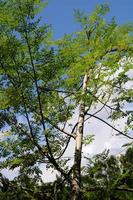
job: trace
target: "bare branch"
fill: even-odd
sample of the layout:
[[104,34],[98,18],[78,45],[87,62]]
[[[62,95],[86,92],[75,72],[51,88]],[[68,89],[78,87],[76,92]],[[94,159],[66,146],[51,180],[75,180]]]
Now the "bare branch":
[[[117,109],[115,108],[113,108],[106,103],[103,102],[91,92],[88,90],[87,90],[89,93],[90,94],[97,99],[100,103],[104,105],[111,110],[117,111]],[[120,111],[124,114],[125,114],[122,110]]]
[[[90,188],[86,188],[80,191],[85,192],[87,191],[88,192],[95,192],[101,190],[105,189],[103,188],[105,187],[94,187]],[[112,188],[112,190],[114,190],[126,192],[133,192],[133,189],[131,188],[124,188],[118,187],[116,188]]]
[[[95,115],[99,113],[99,112],[103,110],[103,108],[105,108],[107,102],[109,101],[111,94],[108,96],[108,98],[105,104],[98,110],[94,113],[92,114]],[[89,116],[89,117],[84,120],[86,121],[92,117],[93,116]],[[86,114],[88,112],[90,108],[89,107],[86,111]]]
[[133,192],[133,188],[114,188],[114,190],[116,190],[128,192]]
[[77,90],[73,91],[69,91],[58,89],[51,88],[47,87],[40,86],[38,87],[41,92],[49,92],[53,91],[58,93],[67,94],[64,98],[64,99],[74,94],[82,88],[82,83]]
[[86,113],[86,115],[88,115],[97,119],[101,121],[109,126],[120,134],[124,136],[130,138],[128,139],[133,139],[131,136],[125,134],[111,125],[109,123],[102,119],[101,118],[89,113]]
[[[102,111],[105,106],[104,104],[101,108],[94,113],[92,114],[94,115],[98,114],[101,110]],[[90,116],[85,119],[85,121],[86,121],[94,116]],[[87,114],[88,110],[88,108],[86,111]]]
[[56,129],[68,136],[69,136],[75,139],[75,134],[70,133],[64,130],[64,128],[60,128],[60,127],[52,123],[51,120],[47,119],[49,118],[44,117],[45,120]]
[[63,90],[51,88],[40,86],[39,87],[40,91],[43,92],[49,92],[54,91],[55,92],[69,94],[73,94],[73,92]]

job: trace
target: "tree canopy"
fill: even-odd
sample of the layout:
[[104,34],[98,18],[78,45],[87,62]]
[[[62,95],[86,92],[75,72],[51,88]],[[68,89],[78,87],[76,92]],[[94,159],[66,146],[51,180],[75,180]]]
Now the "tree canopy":
[[[133,23],[128,23],[124,25],[118,25],[113,17],[110,21],[104,19],[110,7],[106,4],[97,6],[94,12],[89,16],[79,11],[74,12],[77,20],[81,25],[82,29],[74,33],[67,35],[56,41],[52,41],[51,36],[51,26],[45,24],[41,25],[41,19],[38,15],[47,2],[38,0],[1,0],[0,3],[0,105],[0,126],[1,130],[0,151],[1,160],[0,165],[1,169],[5,168],[14,169],[18,167],[19,175],[29,176],[32,180],[26,179],[29,185],[34,189],[32,178],[41,181],[41,171],[39,167],[40,163],[45,163],[48,167],[52,167],[58,171],[63,179],[60,184],[67,183],[67,187],[71,187],[71,199],[78,200],[82,198],[82,190],[84,186],[82,179],[81,161],[82,157],[82,145],[90,143],[93,139],[93,135],[84,135],[84,130],[85,122],[92,118],[99,120],[114,129],[117,133],[130,139],[132,145],[133,111],[127,107],[132,104],[133,97],[133,93],[132,89],[127,87],[128,83],[133,79],[130,75],[132,67],[133,39],[132,35],[133,27]],[[106,184],[108,194],[108,185],[112,187],[117,178],[117,173],[121,174],[117,161],[114,157],[102,160],[102,154],[96,161],[93,167],[89,168],[89,174],[87,178],[83,177],[84,181],[92,181],[92,185],[97,186],[97,181],[101,181],[100,185]],[[67,161],[62,158],[72,139],[74,141],[75,149],[73,153],[74,159],[72,166],[69,165]],[[109,122],[124,119],[125,125],[123,131],[117,129]],[[108,110],[108,118],[106,121],[96,115],[106,107]],[[75,123],[71,124],[70,121],[74,118],[75,112],[78,118]],[[95,108],[95,113],[91,113],[91,108]],[[112,164],[116,169],[116,174],[112,168]],[[104,180],[103,168],[106,174]],[[91,173],[95,180],[91,180]],[[91,198],[90,194],[85,198]],[[96,108],[100,105],[100,109]],[[30,196],[24,198],[31,198]],[[97,176],[102,178],[96,178]]]

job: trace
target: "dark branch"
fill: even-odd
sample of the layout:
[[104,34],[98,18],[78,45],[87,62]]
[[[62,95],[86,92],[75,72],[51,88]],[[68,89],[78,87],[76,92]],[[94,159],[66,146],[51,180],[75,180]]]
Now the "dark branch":
[[63,90],[51,88],[40,86],[39,87],[40,91],[43,92],[49,92],[54,91],[55,92],[69,94],[73,94],[73,92]]
[[[80,191],[85,192],[87,191],[88,192],[96,192],[97,191],[102,190],[105,188],[103,187],[94,187],[90,188],[86,188]],[[122,191],[125,192],[133,192],[133,189],[131,188],[123,188],[117,187],[119,188],[113,188],[112,190]]]
[[133,189],[131,188],[114,188],[114,190],[122,191],[129,192],[133,192]]
[[[102,102],[99,98],[94,95],[91,91],[87,90],[89,93],[90,94],[95,98],[97,99],[95,100],[97,100],[102,104],[111,110],[118,111],[116,108],[113,108],[107,104],[107,101],[106,103]],[[121,112],[124,114],[125,114],[122,110]]]
[[130,138],[128,139],[133,139],[131,136],[125,134],[111,125],[109,123],[102,119],[101,118],[89,113],[86,113],[86,115],[88,115],[97,119],[101,121],[109,126],[120,134],[124,136]]
[[[34,64],[32,54],[31,47],[29,43],[28,32],[27,34],[27,30],[25,27],[25,38],[27,45],[30,58],[32,68],[34,77],[36,90],[37,94],[38,101],[40,113],[41,121],[44,132],[45,133],[45,126],[43,113],[42,109],[41,100],[38,84],[37,77]],[[53,155],[49,142],[47,135],[45,134],[45,137],[48,150],[49,154],[49,156],[47,153],[47,157],[49,161],[53,164],[57,171],[59,171],[69,182],[70,180],[70,179],[67,174],[66,174],[62,168],[60,168],[60,167],[56,161]]]
[[60,128],[60,127],[52,123],[50,119],[49,121],[49,119],[45,117],[44,120],[45,118],[45,122],[46,121],[52,126],[56,129],[68,136],[69,136],[75,139],[75,134],[70,133],[64,130],[64,128]]

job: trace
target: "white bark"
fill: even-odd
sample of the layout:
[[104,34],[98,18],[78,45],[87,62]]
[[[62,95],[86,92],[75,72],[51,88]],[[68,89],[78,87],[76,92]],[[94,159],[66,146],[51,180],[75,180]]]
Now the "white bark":
[[79,111],[79,115],[77,129],[76,134],[75,149],[74,166],[73,172],[72,189],[72,200],[79,200],[81,199],[80,194],[81,171],[81,165],[82,153],[82,149],[83,131],[84,127],[85,109],[85,103],[83,98],[82,98],[85,94],[87,89],[88,76],[87,73],[84,77],[83,83],[82,94],[81,100],[80,102]]

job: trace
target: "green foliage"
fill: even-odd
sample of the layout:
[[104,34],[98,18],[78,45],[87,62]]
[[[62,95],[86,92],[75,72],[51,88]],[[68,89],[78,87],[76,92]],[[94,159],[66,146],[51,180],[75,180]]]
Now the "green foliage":
[[92,144],[92,142],[94,139],[94,135],[88,135],[84,137],[83,140],[83,144],[85,145],[89,145],[91,142]]
[[[82,199],[84,200],[88,199],[92,200],[96,199],[99,200],[106,200],[108,199],[113,200],[115,199],[119,200],[123,199],[130,200],[132,199],[132,192],[121,190],[119,192],[118,188],[124,189],[128,188],[128,189],[133,187],[133,172],[132,168],[133,160],[132,158],[133,148],[128,148],[125,154],[119,157],[113,156],[108,156],[109,152],[106,151],[101,154],[97,155],[92,158],[85,158],[88,160],[88,164],[83,170],[82,175],[83,173],[82,180]],[[56,200],[54,199],[62,200],[66,200],[71,197],[70,188],[67,184],[62,182],[62,178],[58,177],[56,181],[52,183],[44,183],[42,182],[38,183],[38,179],[31,177],[27,176],[26,174],[22,174],[16,178],[12,181],[10,181],[6,178],[1,175],[0,180],[1,185],[0,188],[0,198],[5,199],[13,199],[11,198],[17,199],[19,196],[19,199],[33,199],[35,200],[44,199]]]
[[[125,117],[127,121],[125,128],[125,134],[128,134],[132,127],[132,112],[129,110],[125,110],[125,103],[132,104],[132,90],[125,87],[132,79],[129,72],[132,68],[132,63],[125,63],[123,68],[119,62],[124,56],[128,57],[132,57],[132,45],[133,39],[132,35],[133,25],[130,23],[121,26],[116,24],[114,18],[109,22],[105,20],[105,16],[109,9],[107,4],[97,6],[96,10],[89,17],[77,11],[75,15],[83,27],[82,31],[67,35],[55,42],[51,41],[51,27],[45,24],[41,25],[38,15],[42,7],[46,5],[46,1],[34,0],[4,0],[0,2],[0,35],[0,126],[1,130],[0,147],[0,169],[7,168],[14,169],[19,166],[19,176],[15,183],[11,182],[11,189],[16,183],[15,190],[10,195],[10,185],[6,193],[1,193],[3,200],[6,194],[11,199],[19,198],[22,199],[44,199],[44,194],[47,199],[51,198],[61,199],[70,198],[69,186],[67,180],[64,184],[63,194],[61,193],[62,189],[56,185],[42,185],[40,189],[38,183],[34,184],[41,179],[41,171],[38,164],[50,162],[46,166],[51,166],[64,175],[65,179],[73,177],[71,170],[68,178],[69,166],[67,160],[62,160],[61,158],[68,146],[70,140],[70,136],[75,139],[75,131],[76,127],[73,123],[72,131],[65,131],[70,129],[70,121],[73,117],[76,109],[78,109],[81,102],[84,102],[85,112],[85,116],[91,108],[95,108],[100,103],[105,107],[108,102],[111,112],[109,113],[111,120],[117,120]],[[121,174],[117,159],[113,157],[108,158],[107,154],[103,154],[95,157],[94,166],[89,168],[89,174],[83,185],[90,184],[96,186],[100,183],[103,189],[97,192],[94,199],[98,197],[108,199],[113,187],[117,185],[116,179],[120,176],[120,181],[128,175],[128,170]],[[89,80],[85,91],[82,89],[84,77],[87,74]],[[89,144],[94,140],[93,135],[88,135],[83,143]],[[33,190],[21,192],[21,183]],[[84,198],[94,198],[88,192]],[[57,194],[51,194],[55,187]],[[49,192],[43,193],[43,189]],[[127,162],[127,166],[131,164]],[[8,183],[10,181],[5,179]]]
[[106,151],[101,154],[97,155],[92,159],[88,159],[88,168],[87,166],[85,170],[84,168],[83,185],[83,194],[84,198],[82,199],[90,199],[94,200],[95,199],[99,200],[101,199],[105,200],[109,199],[111,200],[115,199],[119,200],[124,199],[131,200],[132,198],[132,192],[131,192],[124,190],[118,190],[119,188],[124,189],[128,188],[132,189],[133,187],[133,169],[132,167],[133,161],[131,157],[132,152],[133,148],[129,148],[126,152],[125,155],[121,155],[120,157],[110,156],[107,154],[110,152],[106,152]]

